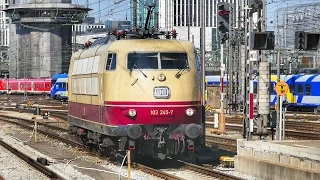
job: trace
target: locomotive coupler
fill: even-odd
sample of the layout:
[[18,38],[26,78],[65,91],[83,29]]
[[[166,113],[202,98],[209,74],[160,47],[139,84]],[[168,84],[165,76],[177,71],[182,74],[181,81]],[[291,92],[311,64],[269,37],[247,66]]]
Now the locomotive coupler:
[[163,134],[164,136],[164,132],[168,129],[167,128],[161,127],[162,128],[157,128],[155,129],[156,133],[155,131],[156,136],[159,140],[158,144],[158,148],[162,148],[164,147],[166,143]]

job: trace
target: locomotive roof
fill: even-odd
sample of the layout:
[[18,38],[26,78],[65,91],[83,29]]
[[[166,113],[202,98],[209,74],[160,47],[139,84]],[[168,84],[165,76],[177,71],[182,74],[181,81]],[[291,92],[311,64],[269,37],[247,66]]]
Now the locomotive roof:
[[55,80],[59,78],[68,78],[68,74],[64,73],[62,74],[55,74],[52,78],[52,80]]
[[77,59],[81,57],[80,56],[83,58],[87,57],[91,57],[101,53],[109,50],[112,51],[123,51],[127,52],[138,51],[166,51],[170,52],[185,51],[191,51],[194,49],[194,45],[189,41],[185,40],[160,39],[159,39],[129,39],[125,40],[119,40],[100,46],[96,46],[82,51],[76,52],[72,55]]

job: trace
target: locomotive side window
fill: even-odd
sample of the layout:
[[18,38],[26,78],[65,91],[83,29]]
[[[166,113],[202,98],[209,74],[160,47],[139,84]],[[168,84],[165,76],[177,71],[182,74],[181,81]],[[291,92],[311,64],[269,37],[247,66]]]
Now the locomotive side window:
[[183,69],[188,68],[188,57],[186,53],[160,53],[161,63],[161,69]]
[[298,94],[303,94],[303,86],[304,85],[300,84],[298,86]]
[[311,95],[311,84],[306,84],[306,95]]
[[127,69],[158,69],[158,53],[129,53],[128,56]]
[[108,54],[106,65],[106,70],[114,70],[116,67],[116,62],[117,58],[115,53],[111,54]]

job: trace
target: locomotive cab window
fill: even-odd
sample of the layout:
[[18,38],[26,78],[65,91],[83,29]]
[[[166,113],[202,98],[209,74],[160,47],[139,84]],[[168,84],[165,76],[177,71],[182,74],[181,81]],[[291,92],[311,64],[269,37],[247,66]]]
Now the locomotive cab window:
[[306,95],[311,95],[311,84],[306,84]]
[[106,70],[114,70],[116,67],[116,63],[117,57],[115,53],[111,53],[113,54],[108,54],[107,60],[106,63]]
[[129,53],[128,56],[127,69],[158,69],[158,53]]
[[188,63],[188,57],[186,53],[160,53],[161,63],[161,69],[182,69],[189,68]]

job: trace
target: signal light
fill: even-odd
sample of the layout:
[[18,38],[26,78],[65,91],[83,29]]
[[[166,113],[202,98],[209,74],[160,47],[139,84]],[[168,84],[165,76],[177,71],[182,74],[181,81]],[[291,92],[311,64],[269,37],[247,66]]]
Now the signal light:
[[303,50],[306,48],[305,45],[306,36],[305,38],[305,32],[301,31],[296,31],[295,34],[295,49],[299,49]]
[[229,11],[221,10],[219,10],[218,13],[220,15],[229,15],[231,13]]
[[315,50],[319,49],[320,43],[320,33],[315,33],[300,31],[296,31],[295,34],[295,49],[306,50]]
[[253,50],[274,50],[274,32],[272,31],[269,31],[265,32],[252,32],[250,35],[250,48]]
[[221,42],[222,45],[228,38],[228,36],[227,34],[229,31],[229,16],[230,10],[229,5],[230,4],[221,2],[217,4],[218,8],[217,7],[218,11],[217,15],[218,29],[217,36]]

